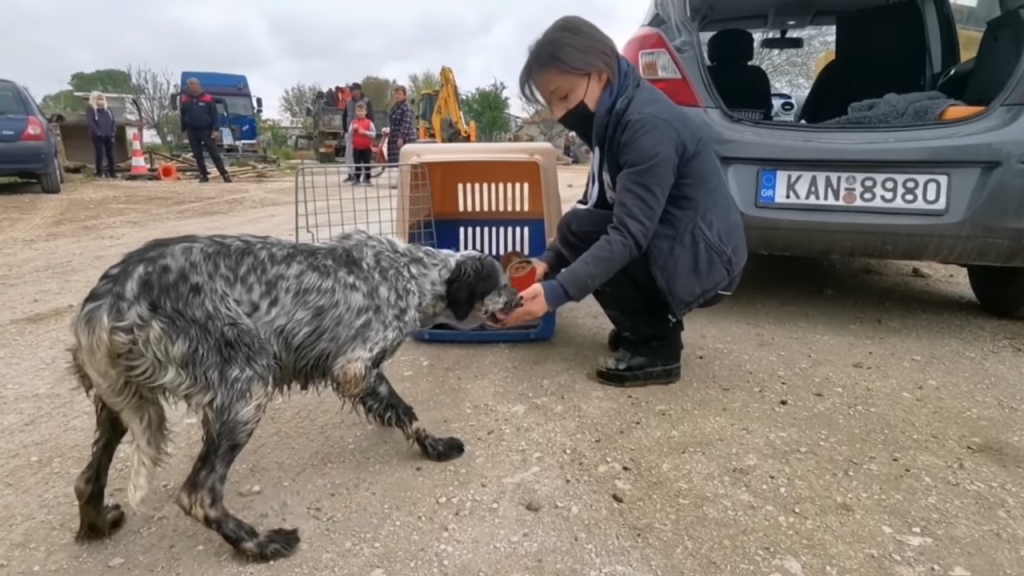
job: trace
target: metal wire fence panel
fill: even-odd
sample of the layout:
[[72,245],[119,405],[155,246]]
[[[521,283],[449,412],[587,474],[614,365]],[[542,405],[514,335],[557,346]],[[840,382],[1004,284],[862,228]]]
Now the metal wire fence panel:
[[[432,203],[432,192],[427,167],[420,164],[363,164],[358,166],[332,165],[303,166],[296,172],[295,189],[296,240],[302,242],[323,243],[340,233],[358,229],[377,235],[394,238],[401,241],[435,247],[437,242]],[[350,168],[354,168],[360,182],[349,181]]]

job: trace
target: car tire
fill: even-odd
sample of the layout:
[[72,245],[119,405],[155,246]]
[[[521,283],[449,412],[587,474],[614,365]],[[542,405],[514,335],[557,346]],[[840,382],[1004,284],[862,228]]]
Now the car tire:
[[1015,319],[1024,318],[1024,268],[988,266],[967,266],[968,277],[971,288],[982,309],[996,316]]
[[50,171],[44,173],[39,176],[39,181],[42,191],[47,194],[58,194],[61,192],[63,179],[62,168],[59,164],[59,160],[55,157],[54,163]]

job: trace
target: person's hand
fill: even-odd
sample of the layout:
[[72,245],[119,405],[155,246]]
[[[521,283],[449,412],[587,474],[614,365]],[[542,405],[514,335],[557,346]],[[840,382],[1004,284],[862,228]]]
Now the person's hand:
[[220,132],[218,131],[213,131],[211,134],[211,136],[213,140],[218,140],[221,136]]
[[501,327],[508,327],[520,325],[537,319],[550,311],[547,303],[543,288],[540,283],[535,283],[521,294],[524,302],[523,306],[515,310],[506,318],[501,323]]
[[398,140],[397,138],[397,148],[399,148],[399,149],[404,146],[405,142],[404,139],[399,138]]
[[549,270],[548,266],[542,261],[534,258],[531,262],[537,272],[536,277],[536,282],[542,281],[546,276]]

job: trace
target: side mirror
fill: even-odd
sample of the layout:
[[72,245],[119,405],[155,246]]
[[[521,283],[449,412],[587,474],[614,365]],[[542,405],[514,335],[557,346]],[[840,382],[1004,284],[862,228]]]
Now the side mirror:
[[263,108],[263,101],[261,97],[257,97],[255,100],[256,102],[256,106],[258,110],[262,110]]
[[58,113],[54,113],[48,117],[48,122],[52,124],[59,124],[65,122],[66,118],[62,115]]
[[178,107],[178,94],[176,93],[171,93],[169,101],[171,109],[177,109]]
[[305,110],[305,113],[306,117],[312,117],[313,115],[313,111],[311,108],[307,107]]

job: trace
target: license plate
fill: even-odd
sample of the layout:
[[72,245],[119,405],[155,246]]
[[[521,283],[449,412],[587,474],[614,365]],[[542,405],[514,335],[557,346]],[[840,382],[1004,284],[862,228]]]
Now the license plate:
[[833,210],[941,214],[947,211],[949,176],[944,174],[876,173],[813,171],[803,171],[764,169],[759,172],[757,206],[769,208],[795,208]]

